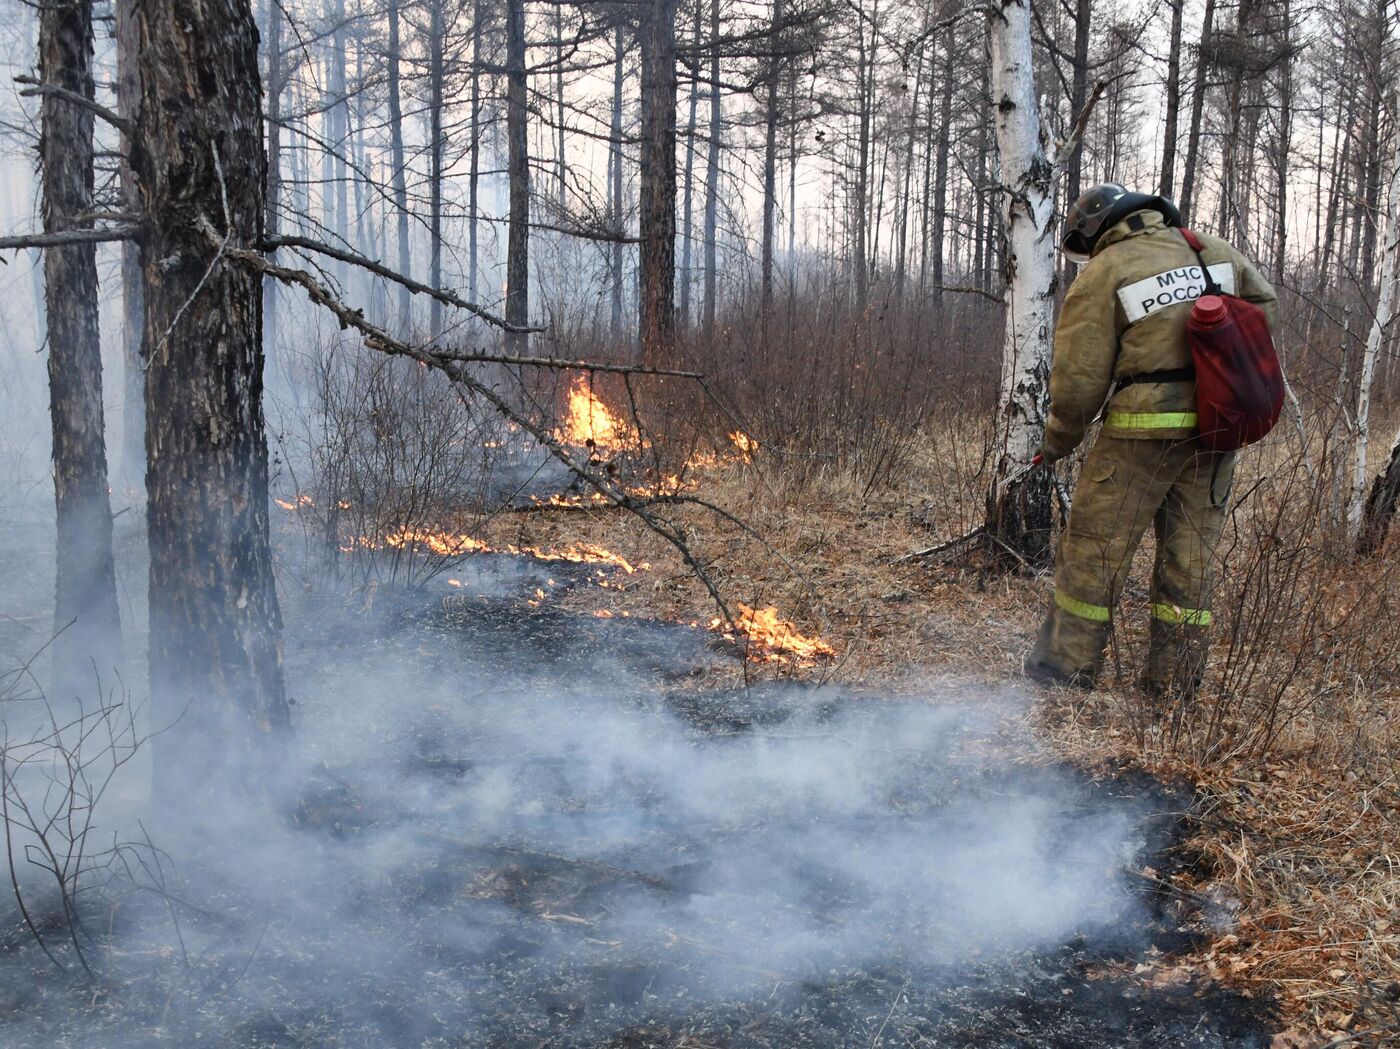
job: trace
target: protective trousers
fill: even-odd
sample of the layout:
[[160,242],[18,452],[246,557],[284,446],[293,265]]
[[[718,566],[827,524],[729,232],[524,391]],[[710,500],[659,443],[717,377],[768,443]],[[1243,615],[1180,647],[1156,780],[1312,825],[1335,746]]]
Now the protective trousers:
[[1176,440],[1133,439],[1100,435],[1086,458],[1068,523],[1058,545],[1054,605],[1037,638],[1027,668],[1031,675],[1082,684],[1092,683],[1100,669],[1116,606],[1136,550],[1149,522],[1154,526],[1156,540],[1149,656],[1141,681],[1152,693],[1184,697],[1194,693],[1204,675],[1214,563],[1234,468],[1234,453],[1215,453],[1201,447],[1196,439]]

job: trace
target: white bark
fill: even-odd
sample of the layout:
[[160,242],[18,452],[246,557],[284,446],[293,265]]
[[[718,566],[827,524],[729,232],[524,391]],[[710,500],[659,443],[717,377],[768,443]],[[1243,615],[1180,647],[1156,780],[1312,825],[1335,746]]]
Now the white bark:
[[1397,259],[1400,255],[1400,134],[1396,134],[1396,152],[1389,186],[1387,228],[1382,257],[1378,301],[1363,356],[1356,409],[1351,492],[1347,510],[1347,534],[1353,541],[1359,536],[1363,522],[1368,470],[1367,465],[1369,445],[1369,410],[1377,360],[1386,330],[1394,314],[1397,271]]
[[[997,0],[990,18],[992,100],[996,110],[996,136],[1000,166],[1002,216],[1007,239],[1006,276],[1007,323],[1003,352],[996,469],[993,480],[993,533],[1001,532],[1007,522],[1002,503],[1008,498],[1010,483],[1032,459],[1042,439],[1047,405],[1055,286],[1054,167],[1047,156],[1045,131],[1040,120],[1033,75],[1030,0]],[[1049,492],[1045,474],[1037,472],[1028,476],[1025,487],[1044,488],[1044,493],[1022,492],[1028,502],[1023,512],[1010,515],[1025,527],[1049,526]],[[999,535],[1026,554],[1021,535]]]

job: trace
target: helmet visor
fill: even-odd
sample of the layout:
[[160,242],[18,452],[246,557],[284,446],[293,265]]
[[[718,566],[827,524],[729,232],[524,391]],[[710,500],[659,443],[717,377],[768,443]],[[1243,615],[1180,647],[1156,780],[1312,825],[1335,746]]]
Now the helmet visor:
[[1080,196],[1071,207],[1066,217],[1062,245],[1066,255],[1075,261],[1087,261],[1092,250],[1092,246],[1117,210],[1120,203],[1131,192],[1121,184],[1106,183],[1094,187]]

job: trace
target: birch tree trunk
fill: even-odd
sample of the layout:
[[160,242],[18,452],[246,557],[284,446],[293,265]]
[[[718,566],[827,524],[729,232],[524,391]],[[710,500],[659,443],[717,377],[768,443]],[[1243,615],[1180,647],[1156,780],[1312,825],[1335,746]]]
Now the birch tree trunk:
[[256,26],[247,0],[191,5],[175,0],[143,0],[137,7],[142,93],[132,161],[146,220],[141,254],[145,273],[150,643],[150,685],[156,725],[179,724],[154,740],[157,797],[173,798],[219,790],[227,779],[248,785],[257,771],[235,765],[268,752],[264,744],[289,726],[267,513],[268,462],[263,411],[260,283],[256,273],[222,260],[207,232],[211,227],[231,246],[257,251],[262,231],[265,167],[262,143]]
[[991,78],[1000,173],[1003,228],[1007,240],[1005,273],[1007,312],[992,488],[988,498],[988,534],[1031,564],[1045,564],[1050,556],[1051,503],[1049,470],[1024,472],[1042,441],[1047,408],[1055,283],[1054,170],[1046,155],[1045,133],[1039,116],[1033,76],[1030,0],[999,0],[990,18]]
[[674,307],[676,168],[675,163],[676,104],[676,65],[675,26],[677,0],[650,0],[641,34],[641,114],[639,222],[640,348],[644,362],[668,361],[675,337],[675,311]]
[[[509,201],[507,264],[506,320],[513,325],[524,326],[528,324],[529,175],[524,0],[507,0],[507,122]],[[504,340],[509,353],[524,354],[527,344],[527,335],[508,332]]]
[[[144,367],[141,355],[143,324],[143,288],[139,247],[133,239],[121,244],[123,375],[121,474],[122,485],[130,492],[145,492],[145,414]],[[134,0],[117,0],[114,6],[117,56],[117,112],[133,125],[136,121],[140,93]],[[126,131],[120,135],[120,168],[122,199],[127,210],[134,214],[138,212],[140,204],[129,162],[131,143]]]
[[[79,697],[95,700],[98,687],[114,687],[121,647],[112,545],[112,525],[105,446],[95,244],[72,244],[44,250],[48,363],[57,536],[54,629],[50,699],[63,705]],[[40,154],[45,232],[55,232],[89,226],[94,193],[93,114],[89,109],[48,93],[42,96]],[[94,98],[92,10],[90,0],[54,0],[40,7],[39,70],[41,81],[88,99]]]
[[[1368,469],[1367,462],[1369,447],[1369,410],[1377,360],[1385,334],[1394,314],[1397,273],[1397,258],[1400,254],[1400,132],[1396,132],[1396,149],[1388,196],[1387,231],[1383,251],[1377,304],[1362,360],[1355,417],[1355,439],[1353,453],[1353,477],[1348,507],[1347,522],[1349,538],[1365,547],[1364,533],[1375,531],[1382,508],[1373,506],[1367,514],[1363,514]],[[1387,519],[1393,507],[1385,511]]]

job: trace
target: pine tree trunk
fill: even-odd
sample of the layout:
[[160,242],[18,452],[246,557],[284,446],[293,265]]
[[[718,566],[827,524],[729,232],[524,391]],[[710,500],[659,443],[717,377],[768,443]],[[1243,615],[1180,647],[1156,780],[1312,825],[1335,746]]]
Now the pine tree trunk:
[[471,137],[468,188],[468,229],[469,301],[479,302],[479,192],[481,137],[481,95],[480,80],[482,68],[481,48],[483,11],[481,1],[477,0],[473,8],[472,57],[470,92],[470,115]]
[[[280,167],[282,68],[282,24],[284,16],[278,0],[267,0],[268,33],[267,38],[267,81],[266,85],[267,107],[266,141],[267,163],[266,211],[264,225],[266,235],[273,238],[279,231],[278,207],[281,193]],[[269,357],[276,353],[277,333],[277,280],[269,275],[263,278],[263,294],[264,354]]]
[[940,128],[938,133],[936,166],[934,174],[932,255],[931,276],[936,289],[940,289],[944,283],[944,243],[947,225],[947,188],[951,133],[952,109],[955,80],[956,24],[950,22],[945,32],[944,46],[945,50],[944,79],[940,101]]
[[[686,157],[683,182],[682,224],[681,243],[682,259],[679,278],[678,322],[682,330],[689,329],[693,246],[693,182],[699,95],[698,77],[693,77],[690,85],[686,137]],[[703,21],[703,1],[695,0],[692,47],[698,52],[702,35]]]
[[641,34],[641,125],[639,221],[640,256],[640,347],[643,361],[660,362],[670,360],[675,334],[675,310],[674,306],[676,173],[675,160],[676,108],[676,59],[675,36],[676,0],[650,0]]
[[1042,440],[1047,409],[1056,269],[1054,255],[1055,237],[1045,235],[1054,220],[1054,171],[1047,159],[1033,76],[1029,0],[999,0],[1000,13],[990,15],[992,93],[1001,181],[1002,218],[1007,239],[1006,280],[1007,313],[993,488],[989,494],[987,529],[992,537],[1034,566],[1046,564],[1050,557],[1051,498],[1049,470],[1024,471]]
[[776,208],[776,149],[779,108],[778,103],[778,83],[780,72],[780,63],[778,55],[779,37],[783,16],[783,0],[773,0],[768,46],[773,53],[768,62],[764,123],[765,127],[765,141],[763,159],[763,186],[761,264],[761,305],[765,322],[772,303],[773,293],[774,221]]
[[[1078,119],[1086,103],[1088,82],[1090,37],[1093,27],[1092,0],[1076,0],[1074,50],[1071,83],[1070,112],[1072,121]],[[1081,142],[1076,144],[1068,158],[1066,166],[1066,199],[1070,202],[1077,200],[1081,192],[1083,146]]]
[[[434,288],[442,288],[442,223],[444,138],[443,133],[443,108],[445,104],[444,37],[443,0],[428,0],[429,18],[428,48],[429,54],[429,91],[428,114],[429,121],[430,267],[429,284]],[[442,334],[442,302],[436,298],[430,300],[430,340],[437,343]]]
[[1191,117],[1188,127],[1187,147],[1184,162],[1180,210],[1186,221],[1192,223],[1192,206],[1194,202],[1195,176],[1197,167],[1205,98],[1209,82],[1209,69],[1206,58],[1212,37],[1215,0],[1205,0],[1205,4],[1192,93]]
[[[51,701],[64,704],[78,698],[96,702],[100,690],[116,687],[121,645],[112,545],[112,525],[105,447],[96,255],[93,243],[46,248],[44,255],[48,360],[57,535],[56,582]],[[40,154],[44,230],[54,232],[91,225],[83,216],[93,208],[93,113],[81,106],[47,93],[42,97]],[[92,7],[89,0],[44,3],[40,10],[39,69],[42,82],[94,99]]]
[[703,288],[702,317],[703,330],[707,341],[713,339],[716,323],[717,301],[717,225],[722,118],[720,76],[720,0],[711,0],[709,24],[711,45],[709,68],[710,91],[709,134],[706,175],[706,195],[703,250],[705,275]]
[[[609,178],[610,190],[610,213],[613,224],[621,231],[623,227],[623,165],[624,159],[623,124],[624,52],[624,31],[620,20],[614,30],[615,42],[614,76],[610,130]],[[615,241],[611,246],[610,270],[611,328],[614,337],[621,338],[623,325],[623,277],[624,249],[621,243]]]
[[1165,115],[1163,152],[1159,184],[1159,194],[1166,197],[1174,195],[1176,153],[1180,103],[1181,55],[1183,28],[1183,16],[1185,0],[1168,0],[1171,10],[1167,71],[1166,76],[1164,105]]
[[[528,324],[529,176],[524,0],[507,0],[507,114],[509,209],[508,227],[506,321],[521,326]],[[528,337],[517,333],[507,333],[504,344],[511,353],[524,354]]]
[[[396,210],[399,271],[403,276],[411,276],[409,215],[406,180],[400,65],[401,57],[399,0],[388,0],[388,47],[387,54],[390,155],[392,170],[392,185]],[[412,320],[411,292],[406,286],[399,286],[399,330],[406,332],[411,328]]]
[[211,224],[234,247],[256,250],[262,231],[266,167],[262,145],[256,26],[247,0],[193,6],[171,0],[144,0],[138,7],[142,95],[132,162],[147,222],[142,254],[146,285],[147,420],[150,643],[150,685],[156,726],[179,725],[155,739],[157,797],[180,799],[194,789],[218,790],[224,777],[247,783],[256,772],[233,764],[268,755],[266,747],[240,740],[269,740],[289,726],[281,653],[279,606],[274,586],[267,513],[268,462],[263,412],[260,283],[256,273],[220,259],[204,228]]
[[[121,244],[123,396],[121,466],[122,485],[130,492],[145,492],[145,377],[141,351],[143,334],[144,292],[138,243],[131,239]],[[137,60],[139,40],[136,36],[135,0],[116,0],[115,9],[117,64],[117,108],[119,113],[134,125],[137,116],[140,90]],[[122,199],[127,210],[134,214],[139,212],[140,203],[128,159],[131,146],[129,136],[123,131],[120,140],[120,167]]]

